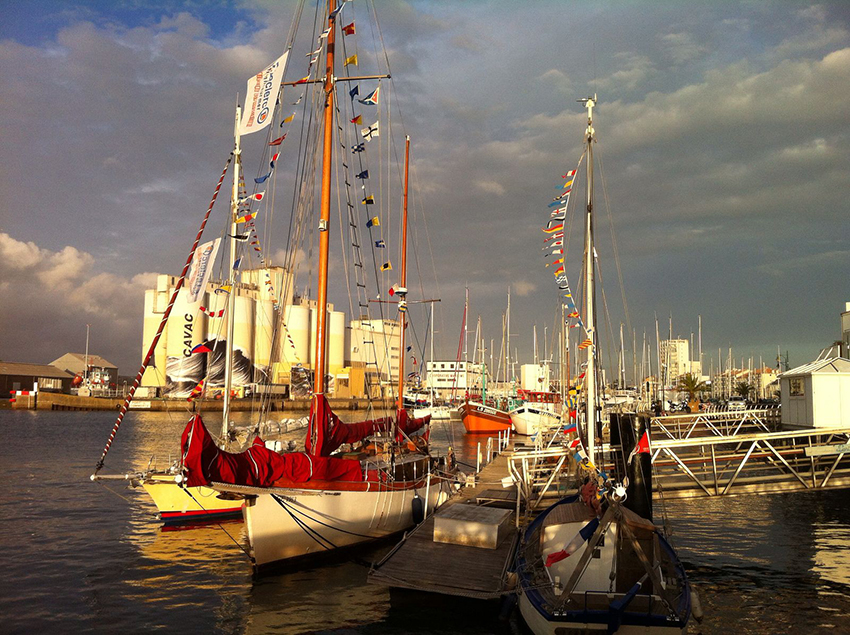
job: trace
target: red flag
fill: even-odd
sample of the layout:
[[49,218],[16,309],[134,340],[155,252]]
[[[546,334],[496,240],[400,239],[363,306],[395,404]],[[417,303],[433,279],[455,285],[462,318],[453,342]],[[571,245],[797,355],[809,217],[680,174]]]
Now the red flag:
[[285,134],[277,139],[276,139],[269,143],[269,146],[277,146],[281,145],[282,141],[286,138],[286,134]]
[[343,27],[342,28],[342,32],[346,35],[351,35],[355,34],[355,22],[351,22],[351,23]]
[[350,122],[357,125],[361,125],[362,123],[362,115],[357,115],[357,116],[351,119]]
[[632,451],[628,457],[627,462],[630,462],[633,457],[638,454],[643,453],[650,454],[649,439],[648,433],[646,430],[638,443]]

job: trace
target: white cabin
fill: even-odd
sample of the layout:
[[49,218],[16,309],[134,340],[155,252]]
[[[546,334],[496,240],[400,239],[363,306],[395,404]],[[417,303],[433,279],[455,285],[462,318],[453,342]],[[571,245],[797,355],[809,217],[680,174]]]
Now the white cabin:
[[782,373],[779,377],[781,393],[781,408],[782,426],[787,429],[812,428],[843,428],[850,427],[850,360],[839,357],[833,357],[806,364]]

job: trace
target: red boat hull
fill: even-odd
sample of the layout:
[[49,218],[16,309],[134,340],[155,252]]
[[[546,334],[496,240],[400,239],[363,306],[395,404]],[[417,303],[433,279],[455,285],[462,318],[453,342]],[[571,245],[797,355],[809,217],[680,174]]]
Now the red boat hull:
[[463,423],[467,433],[473,434],[496,433],[511,430],[512,426],[511,419],[509,413],[487,406],[471,402],[465,402],[460,408]]

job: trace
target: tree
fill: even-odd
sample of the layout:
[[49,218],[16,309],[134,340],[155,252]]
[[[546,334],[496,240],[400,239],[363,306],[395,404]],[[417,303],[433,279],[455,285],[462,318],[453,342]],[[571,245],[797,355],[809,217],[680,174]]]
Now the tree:
[[688,395],[688,401],[691,402],[695,401],[697,394],[708,390],[708,387],[706,383],[701,381],[699,377],[688,372],[687,374],[680,376],[678,381],[677,390],[684,392]]
[[744,398],[747,398],[750,392],[751,387],[750,387],[749,383],[745,382],[738,382],[735,386],[734,390],[735,394]]

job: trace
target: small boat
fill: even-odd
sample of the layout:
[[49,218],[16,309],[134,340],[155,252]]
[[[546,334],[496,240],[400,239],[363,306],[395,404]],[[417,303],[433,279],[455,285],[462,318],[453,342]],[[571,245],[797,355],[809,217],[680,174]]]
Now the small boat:
[[517,392],[524,403],[509,412],[510,418],[517,435],[532,436],[543,430],[550,430],[561,426],[561,413],[556,411],[560,402],[560,397],[559,393],[526,391],[522,390]]
[[613,496],[608,499],[609,507],[601,519],[577,495],[562,500],[545,510],[524,530],[516,563],[520,595],[518,603],[522,616],[535,635],[588,632],[663,634],[680,634],[685,633],[691,610],[691,590],[683,567],[669,543],[653,524],[627,508]]
[[467,433],[474,434],[495,433],[513,429],[510,413],[492,406],[478,402],[466,401],[459,408],[461,418]]
[[[581,436],[569,443],[584,479],[579,495],[564,498],[544,511],[523,530],[515,562],[521,615],[535,635],[595,632],[657,634],[685,633],[691,613],[691,590],[683,567],[662,531],[652,523],[652,503],[650,453],[648,430],[630,450],[636,430],[621,420],[636,415],[617,415],[617,441],[612,436],[611,445],[618,446],[623,456],[612,456],[621,483],[612,481],[607,471],[596,467],[604,461],[597,435],[602,428],[600,365],[595,311],[595,253],[593,225],[593,147],[596,140],[593,125],[595,96],[581,100],[589,112],[585,140],[587,204],[584,260],[585,321],[572,301],[563,263],[555,278],[565,293],[569,315],[584,331],[579,349],[585,351]],[[552,223],[561,223],[543,231],[561,231],[576,170],[566,172],[564,191],[556,200],[563,206],[552,214]],[[554,248],[556,257],[564,255],[562,243]]]

